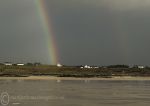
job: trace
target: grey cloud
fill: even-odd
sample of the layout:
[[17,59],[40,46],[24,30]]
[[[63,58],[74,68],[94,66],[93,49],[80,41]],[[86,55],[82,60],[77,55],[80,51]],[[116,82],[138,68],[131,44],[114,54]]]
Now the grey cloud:
[[[150,18],[149,11],[150,0],[46,0],[46,3],[51,23],[59,50],[60,60],[62,64],[70,65],[91,64],[97,65],[120,64],[142,64],[149,65],[150,60],[149,59],[150,49],[148,45],[150,45],[149,41],[150,37],[149,35],[150,33],[149,29],[150,25],[149,18]],[[49,56],[46,43],[46,39],[42,29],[42,26],[37,13],[36,5],[34,0],[4,0],[0,2],[0,51],[1,49],[0,58],[4,61],[10,60],[7,58],[14,58],[14,61],[40,61],[46,63],[50,63]]]
[[[150,6],[149,0],[143,0],[141,3],[141,0],[81,0],[71,0],[69,3],[68,0],[64,0],[60,2],[59,0],[51,0],[53,1],[48,1],[49,5],[50,16],[52,17],[55,28],[56,37],[57,37],[59,46],[62,63],[71,64],[69,63],[76,64],[84,64],[82,63],[91,64],[143,64],[149,64],[149,60],[148,57],[150,52],[148,46],[149,42],[148,40],[150,37],[147,36],[150,32],[148,29],[150,24],[149,21],[149,4]],[[141,52],[145,50],[147,52]],[[78,56],[80,58],[74,58]]]

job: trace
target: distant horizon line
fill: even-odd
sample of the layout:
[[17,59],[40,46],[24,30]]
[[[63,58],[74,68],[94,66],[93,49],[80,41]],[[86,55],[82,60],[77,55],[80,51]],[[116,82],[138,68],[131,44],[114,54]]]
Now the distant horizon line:
[[60,64],[64,66],[87,66],[85,65],[92,66],[97,66],[102,67],[113,66],[122,65],[131,67],[136,66],[146,66],[144,67],[149,66],[150,66],[150,65],[136,64],[131,64],[133,65],[129,64],[115,64],[101,65],[96,65],[98,64],[92,65],[88,64],[84,64],[76,65],[78,64],[74,65],[64,64],[59,63],[55,64],[51,64],[39,62],[11,62],[5,61],[7,62],[0,62],[0,64],[10,63],[11,64],[34,64],[47,65],[53,65],[54,66]]

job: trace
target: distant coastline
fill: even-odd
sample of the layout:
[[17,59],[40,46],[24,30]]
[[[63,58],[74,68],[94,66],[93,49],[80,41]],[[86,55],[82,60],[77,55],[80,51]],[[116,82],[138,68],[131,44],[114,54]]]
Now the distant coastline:
[[42,78],[46,77],[51,78],[68,78],[79,79],[81,78],[90,79],[94,78],[99,79],[123,79],[121,78],[125,79],[140,78],[150,78],[150,68],[135,68],[137,67],[131,68],[126,67],[122,68],[111,67],[105,68],[107,67],[91,68],[87,68],[73,67],[65,66],[61,67],[44,65],[34,66],[2,66],[4,65],[0,66],[0,78],[10,77],[23,78],[29,78],[32,76]]

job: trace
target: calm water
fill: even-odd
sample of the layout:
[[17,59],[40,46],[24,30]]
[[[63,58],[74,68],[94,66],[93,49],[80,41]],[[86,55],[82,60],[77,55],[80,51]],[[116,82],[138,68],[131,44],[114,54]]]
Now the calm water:
[[0,80],[0,93],[2,93],[0,106],[2,106],[2,104],[7,104],[7,102],[9,102],[8,106],[149,106],[150,102],[150,81],[87,81],[81,80],[77,81],[69,80],[71,81],[65,80],[61,81],[51,80],[44,81],[40,80]]

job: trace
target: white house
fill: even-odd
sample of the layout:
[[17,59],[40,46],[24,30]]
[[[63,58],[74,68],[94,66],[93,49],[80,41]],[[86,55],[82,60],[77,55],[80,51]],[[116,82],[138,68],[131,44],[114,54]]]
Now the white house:
[[26,64],[20,63],[18,63],[17,66],[24,66]]
[[84,68],[93,68],[87,65],[85,65]]
[[84,66],[79,67],[82,69],[85,68],[91,69],[89,68],[97,69],[100,67],[96,66],[92,66],[94,67],[86,65]]
[[58,67],[62,67],[62,65],[58,63],[57,66]]
[[12,66],[14,64],[7,62],[3,64],[7,66]]
[[139,69],[144,69],[146,67],[142,66],[138,66]]

